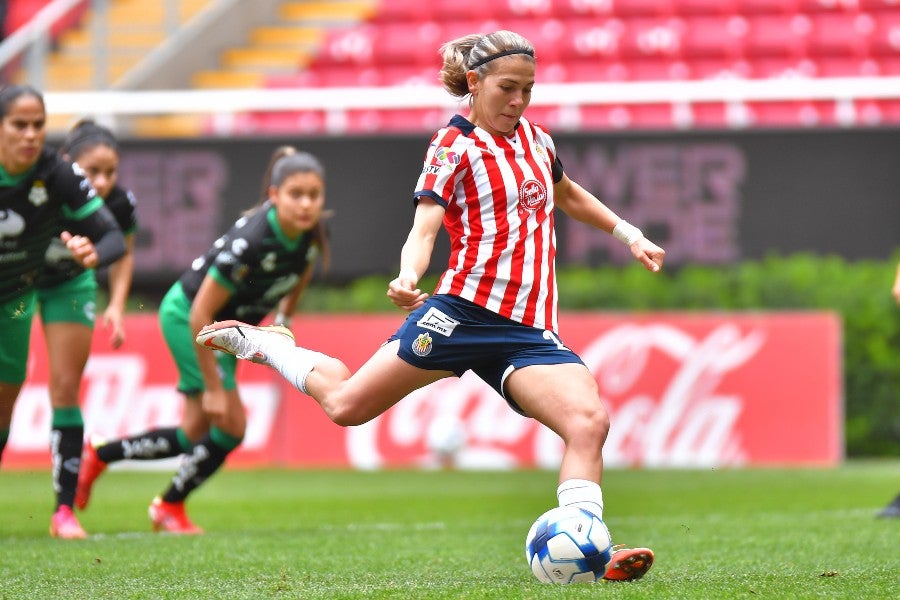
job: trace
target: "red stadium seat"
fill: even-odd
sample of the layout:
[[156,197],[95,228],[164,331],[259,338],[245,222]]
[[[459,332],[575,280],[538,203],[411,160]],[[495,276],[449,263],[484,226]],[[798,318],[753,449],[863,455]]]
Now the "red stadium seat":
[[805,54],[807,40],[811,26],[808,17],[800,15],[764,15],[748,17],[747,21],[748,25],[745,41],[745,51],[751,60],[755,57],[775,56],[794,57]]
[[735,0],[738,13],[746,15],[777,14],[793,14],[798,12],[798,0]]
[[742,55],[744,42],[748,27],[746,19],[740,16],[697,16],[684,19],[684,33],[681,40],[682,55],[688,60],[707,58],[732,59]]
[[753,71],[751,64],[747,61],[742,59],[718,59],[694,58],[686,63],[689,70],[689,78],[694,80],[715,79],[721,79],[725,80],[734,79],[743,79],[750,78]]
[[[604,17],[611,17],[614,13],[614,8],[615,0],[552,0],[553,12],[554,16],[561,18]],[[514,2],[518,0],[506,0],[509,2]]]
[[587,58],[599,58],[612,59],[618,57],[620,50],[621,39],[625,32],[625,26],[623,22],[617,19],[602,20],[588,19],[573,19],[568,21],[568,30],[561,40],[559,49],[561,58],[568,60],[575,60]]
[[875,26],[873,18],[867,14],[829,13],[822,13],[810,16],[811,26],[808,42],[808,50],[812,55],[821,56],[863,57],[868,54],[870,38]]
[[636,18],[625,21],[626,26],[620,41],[620,55],[624,57],[640,58],[653,57],[664,57],[673,58],[679,56],[681,52],[682,37],[684,33],[684,24],[681,19],[671,18]]
[[674,13],[681,16],[722,15],[729,15],[740,14],[737,5],[737,0],[676,0],[674,4]]
[[673,5],[677,5],[677,0],[614,0],[612,10],[613,14],[623,17],[664,17],[671,16],[675,10]]
[[886,13],[875,14],[874,25],[870,39],[870,50],[873,55],[889,57],[892,56],[900,56],[900,12],[890,13]]

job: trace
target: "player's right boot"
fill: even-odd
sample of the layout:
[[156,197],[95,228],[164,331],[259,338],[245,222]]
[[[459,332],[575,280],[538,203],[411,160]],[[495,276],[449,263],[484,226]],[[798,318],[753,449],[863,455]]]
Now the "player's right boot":
[[92,439],[87,439],[84,444],[74,502],[75,507],[81,510],[85,510],[89,502],[93,484],[100,475],[104,472],[107,467],[107,463],[103,462],[98,456]]
[[216,322],[201,329],[196,337],[196,341],[199,345],[231,354],[243,359],[256,363],[270,365],[267,350],[276,345],[295,347],[294,336],[290,329],[279,325],[261,326],[255,326],[233,320],[227,320],[220,322]]
[[147,510],[154,531],[162,531],[175,534],[186,535],[195,535],[202,534],[203,530],[191,522],[186,513],[183,501],[174,503],[163,501],[161,497],[156,496]]
[[643,577],[653,564],[654,556],[652,550],[645,548],[628,548],[616,546],[611,560],[604,575],[604,579],[618,581],[630,581]]
[[49,530],[50,535],[55,538],[66,539],[83,539],[87,537],[85,533],[70,507],[66,505],[61,505],[54,514],[51,519]]

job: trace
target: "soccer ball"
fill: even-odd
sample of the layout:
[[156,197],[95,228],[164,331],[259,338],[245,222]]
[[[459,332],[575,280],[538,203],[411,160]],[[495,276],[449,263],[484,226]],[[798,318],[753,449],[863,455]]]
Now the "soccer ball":
[[567,584],[577,582],[594,582],[603,578],[613,553],[610,535],[605,523],[595,514],[576,506],[555,507],[541,515],[531,527],[526,538],[525,547],[526,558],[533,573],[540,581],[547,583]]

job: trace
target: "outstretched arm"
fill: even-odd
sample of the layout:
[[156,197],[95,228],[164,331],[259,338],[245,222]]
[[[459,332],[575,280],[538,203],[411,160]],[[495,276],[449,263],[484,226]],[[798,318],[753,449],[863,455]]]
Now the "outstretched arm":
[[554,186],[555,205],[572,218],[607,232],[613,235],[628,246],[633,256],[649,270],[655,272],[662,267],[665,251],[654,243],[644,237],[640,230],[624,221],[592,194],[563,174],[563,178]]
[[433,200],[425,197],[420,197],[415,213],[414,222],[407,239],[401,251],[400,271],[398,277],[389,283],[387,295],[396,306],[409,312],[421,306],[428,297],[428,293],[423,293],[417,286],[419,280],[426,270],[430,262],[435,240],[442,225],[445,209]]

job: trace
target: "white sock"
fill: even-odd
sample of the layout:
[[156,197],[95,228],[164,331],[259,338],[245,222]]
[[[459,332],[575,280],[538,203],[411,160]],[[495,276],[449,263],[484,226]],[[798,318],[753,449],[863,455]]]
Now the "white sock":
[[580,479],[569,479],[559,484],[557,491],[557,496],[560,507],[572,505],[588,510],[596,515],[602,520],[603,516],[603,500],[601,488],[596,482]]
[[304,393],[308,393],[306,386],[306,380],[309,374],[320,360],[327,355],[297,346],[283,350],[279,349],[272,349],[268,356],[268,362],[297,389]]

